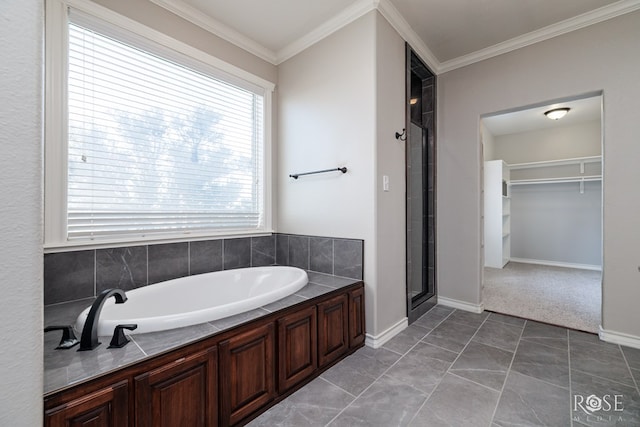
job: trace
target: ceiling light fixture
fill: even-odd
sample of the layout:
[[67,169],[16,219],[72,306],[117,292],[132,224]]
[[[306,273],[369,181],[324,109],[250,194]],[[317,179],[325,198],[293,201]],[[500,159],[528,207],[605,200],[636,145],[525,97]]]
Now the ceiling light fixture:
[[544,115],[550,119],[554,120],[558,120],[565,116],[570,110],[570,108],[569,108],[563,107],[565,108],[558,108],[550,110],[545,112]]
[[418,100],[418,98],[411,98],[410,101],[410,105],[414,105],[417,104]]

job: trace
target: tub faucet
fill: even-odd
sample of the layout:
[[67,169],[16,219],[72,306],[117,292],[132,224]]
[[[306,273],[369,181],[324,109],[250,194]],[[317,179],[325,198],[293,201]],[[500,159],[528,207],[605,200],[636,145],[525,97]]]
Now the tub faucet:
[[90,309],[84,324],[81,336],[79,351],[87,351],[92,350],[101,344],[98,340],[98,335],[97,333],[99,316],[104,303],[109,297],[114,296],[117,304],[121,304],[127,301],[127,296],[123,290],[114,288],[115,289],[107,289],[101,292],[93,303]]

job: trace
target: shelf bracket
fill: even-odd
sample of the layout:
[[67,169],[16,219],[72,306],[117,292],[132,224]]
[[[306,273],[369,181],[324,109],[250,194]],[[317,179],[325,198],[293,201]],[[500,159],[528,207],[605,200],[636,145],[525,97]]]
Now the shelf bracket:
[[583,174],[585,173],[585,163],[586,162],[582,161],[580,163],[580,173]]
[[580,181],[580,194],[584,194],[584,179]]

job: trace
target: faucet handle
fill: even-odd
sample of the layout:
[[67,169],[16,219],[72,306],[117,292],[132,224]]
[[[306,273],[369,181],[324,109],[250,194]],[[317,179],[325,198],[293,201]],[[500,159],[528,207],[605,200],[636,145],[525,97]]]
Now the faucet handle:
[[61,340],[59,344],[55,349],[69,349],[80,343],[76,336],[71,325],[54,325],[52,326],[48,326],[44,328],[44,333],[57,330],[62,330],[63,332]]
[[115,326],[114,333],[108,348],[119,348],[123,347],[130,341],[125,335],[123,329],[131,330],[135,330],[137,328],[138,324],[123,324]]

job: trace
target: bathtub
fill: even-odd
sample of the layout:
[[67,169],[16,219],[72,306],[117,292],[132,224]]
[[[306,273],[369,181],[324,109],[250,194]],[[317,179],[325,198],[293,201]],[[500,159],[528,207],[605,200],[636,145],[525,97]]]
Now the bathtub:
[[[166,281],[139,288],[126,292],[128,299],[124,304],[115,304],[115,298],[109,298],[104,304],[99,319],[98,336],[111,336],[116,326],[120,324],[137,324],[138,328],[131,333],[146,333],[183,327],[220,319],[264,306],[296,292],[307,284],[308,278],[305,271],[294,267],[271,266],[235,269],[196,275]],[[90,306],[78,316],[74,328],[81,332]]]

